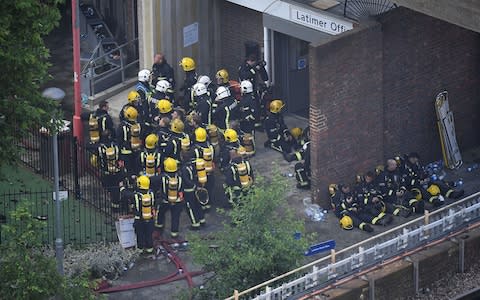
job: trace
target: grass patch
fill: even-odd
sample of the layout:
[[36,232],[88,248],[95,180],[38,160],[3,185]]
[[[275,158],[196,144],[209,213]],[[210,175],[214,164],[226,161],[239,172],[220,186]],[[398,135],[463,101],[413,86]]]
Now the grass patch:
[[6,193],[12,190],[20,191],[21,190],[42,190],[53,189],[53,183],[45,179],[41,176],[35,173],[26,167],[22,165],[13,166],[9,166],[5,165],[0,170],[0,194]]

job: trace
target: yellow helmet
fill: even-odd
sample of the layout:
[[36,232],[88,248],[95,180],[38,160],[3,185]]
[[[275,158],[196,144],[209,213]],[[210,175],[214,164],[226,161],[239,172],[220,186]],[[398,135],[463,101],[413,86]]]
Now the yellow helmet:
[[167,172],[176,172],[177,170],[177,161],[174,159],[169,157],[165,159],[164,164],[164,170]]
[[275,113],[279,113],[282,109],[284,106],[284,105],[283,101],[276,99],[278,100],[273,100],[270,104],[270,112]]
[[196,67],[195,62],[191,57],[183,57],[179,64],[183,69],[185,72],[195,70]]
[[328,188],[329,192],[329,193],[332,197],[336,192],[338,189],[338,185],[336,184],[329,184]]
[[131,90],[133,91],[130,91],[127,98],[129,103],[131,103],[138,102],[140,99],[141,98],[139,93],[137,91]]
[[224,133],[225,140],[228,142],[237,142],[238,140],[238,136],[237,132],[233,129],[226,129]]
[[229,74],[227,70],[225,69],[220,69],[216,74],[216,79],[221,79],[222,81],[222,83],[227,83],[229,80]]
[[344,215],[340,220],[340,226],[343,228],[341,229],[349,230],[353,229],[353,222],[350,216]]
[[170,126],[170,130],[173,132],[178,133],[182,133],[184,130],[184,125],[183,121],[177,118],[173,120],[172,119]]
[[142,175],[137,178],[137,187],[141,189],[148,190],[150,186],[150,180],[148,176]]
[[303,131],[302,129],[298,127],[295,127],[290,130],[291,135],[296,139],[297,139],[302,135]]
[[131,106],[127,107],[126,107],[124,111],[124,116],[125,116],[127,120],[132,121],[136,121],[138,114],[138,113],[137,109]]
[[377,176],[378,175],[382,172],[384,171],[384,165],[379,165],[375,168],[375,172]]
[[165,99],[162,99],[158,101],[156,107],[157,105],[157,109],[161,112],[160,113],[164,114],[168,113],[172,111],[172,104],[169,100]]
[[427,190],[432,196],[436,196],[440,194],[440,189],[438,185],[433,184],[431,185],[427,188]]
[[153,134],[149,134],[145,139],[145,147],[148,149],[153,149],[155,148],[158,141],[158,137],[157,135],[152,133]]
[[196,130],[195,128],[195,140],[198,142],[205,142],[207,138],[207,132],[204,128],[200,127],[199,126]]

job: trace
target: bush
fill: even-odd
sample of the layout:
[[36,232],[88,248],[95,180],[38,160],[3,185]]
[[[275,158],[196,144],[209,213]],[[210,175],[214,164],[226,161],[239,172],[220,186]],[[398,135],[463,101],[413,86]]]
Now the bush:
[[[224,223],[222,230],[213,234],[213,241],[204,239],[197,235],[189,237],[193,256],[195,262],[201,264],[207,272],[212,272],[213,276],[205,283],[205,288],[201,293],[197,293],[197,298],[224,298],[232,295],[234,289],[243,290],[284,273],[300,265],[303,260],[303,254],[314,236],[305,236],[304,222],[295,217],[294,213],[288,207],[286,199],[286,180],[277,174],[270,183],[261,178],[256,178],[256,185],[249,194],[242,198],[240,204],[234,206],[232,210],[223,213],[231,219],[231,223]],[[297,240],[293,237],[295,232],[303,233],[304,238]]]

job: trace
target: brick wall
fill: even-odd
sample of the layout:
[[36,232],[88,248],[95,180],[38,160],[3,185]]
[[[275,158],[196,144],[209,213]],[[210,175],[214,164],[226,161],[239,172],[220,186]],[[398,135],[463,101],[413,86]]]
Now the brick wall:
[[311,66],[310,77],[310,92],[311,96],[310,121],[312,144],[311,149],[312,171],[312,187],[316,201],[323,200],[323,205],[328,202],[326,186],[330,183],[340,179],[351,181],[356,173],[364,170],[376,164],[381,160],[383,155],[382,136],[383,129],[382,84],[382,34],[380,25],[376,25],[316,48],[310,48],[310,60]]
[[245,57],[245,51],[244,42],[248,40],[257,41],[262,47],[263,43],[263,22],[261,13],[226,1],[220,1],[220,10],[221,14],[220,25],[222,27],[221,34],[221,66],[227,69],[230,74],[230,79],[238,80],[238,67],[243,61]]
[[480,136],[473,125],[480,123],[480,35],[450,24],[404,8],[398,8],[382,17],[376,25],[350,33],[327,44],[310,49],[310,92],[311,96],[310,121],[312,136],[312,190],[314,199],[324,205],[328,203],[326,193],[328,182],[351,182],[356,172],[364,172],[396,153],[418,152],[425,161],[441,159],[441,154],[434,105],[435,95],[445,89],[449,90],[450,106],[454,113],[457,138],[460,148],[464,150],[480,144]]
[[449,92],[449,103],[454,114],[457,138],[461,150],[480,144],[480,136],[472,124],[478,124],[480,120],[479,110],[480,86],[480,35],[476,33],[410,10],[405,8],[400,8],[381,18],[384,42],[384,51],[383,88],[385,103],[385,153],[417,151],[427,160],[441,159],[441,151],[435,113],[433,103],[437,94],[445,89]]

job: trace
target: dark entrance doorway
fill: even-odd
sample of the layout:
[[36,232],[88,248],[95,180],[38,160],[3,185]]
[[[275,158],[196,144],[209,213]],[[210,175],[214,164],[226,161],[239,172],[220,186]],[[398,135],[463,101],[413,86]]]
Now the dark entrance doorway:
[[308,42],[278,32],[274,32],[274,50],[275,94],[286,103],[286,111],[308,118],[309,98],[309,83]]

